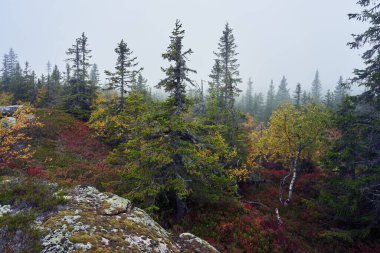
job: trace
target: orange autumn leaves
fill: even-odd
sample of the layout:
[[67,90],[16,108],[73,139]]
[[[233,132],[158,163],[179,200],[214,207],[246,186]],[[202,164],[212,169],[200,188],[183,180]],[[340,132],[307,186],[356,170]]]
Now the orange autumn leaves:
[[18,109],[12,117],[6,116],[0,116],[0,166],[13,162],[20,161],[25,161],[31,158],[32,154],[33,154],[30,143],[29,143],[31,139],[30,132],[31,129],[37,127],[41,127],[42,125],[37,119],[34,115],[32,107],[28,105],[24,105]]

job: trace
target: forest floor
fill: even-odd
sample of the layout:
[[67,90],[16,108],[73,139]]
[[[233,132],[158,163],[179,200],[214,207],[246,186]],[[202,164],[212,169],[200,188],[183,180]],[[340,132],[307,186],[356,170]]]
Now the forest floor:
[[[330,229],[328,217],[320,215],[325,211],[319,209],[317,200],[319,183],[325,175],[317,169],[310,173],[301,175],[298,179],[295,188],[294,198],[291,204],[286,207],[281,205],[278,199],[278,195],[280,178],[288,172],[268,169],[263,171],[261,176],[266,182],[258,184],[243,184],[240,191],[241,199],[235,203],[227,203],[211,206],[207,204],[190,204],[190,211],[181,223],[174,225],[171,229],[173,233],[190,232],[206,240],[222,252],[230,253],[241,252],[376,252],[380,247],[375,245],[370,247],[352,242],[338,231],[334,232]],[[33,144],[36,152],[27,172],[30,176],[37,176],[65,186],[86,185],[91,185],[102,191],[108,191],[122,196],[124,192],[121,177],[122,169],[108,164],[107,157],[110,148],[96,139],[85,122],[80,121],[61,111],[44,109],[37,112],[38,116],[44,125],[43,129],[35,133]],[[278,207],[284,225],[279,225],[275,213]]]

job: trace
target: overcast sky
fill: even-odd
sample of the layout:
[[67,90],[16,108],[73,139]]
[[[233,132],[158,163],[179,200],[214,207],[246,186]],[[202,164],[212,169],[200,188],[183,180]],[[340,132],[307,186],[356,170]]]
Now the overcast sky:
[[239,53],[240,72],[245,84],[248,78],[252,76],[255,91],[266,91],[272,78],[277,86],[283,75],[287,77],[291,91],[299,81],[304,87],[309,88],[316,70],[319,69],[324,91],[335,86],[339,76],[350,77],[354,68],[362,66],[359,51],[351,50],[345,44],[351,40],[351,34],[363,31],[367,25],[348,20],[347,13],[358,11],[357,0],[190,0],[45,0],[0,0],[0,54],[4,54],[12,47],[19,56],[20,62],[29,61],[33,69],[39,74],[46,72],[46,61],[59,65],[60,70],[64,70],[65,52],[84,31],[88,37],[93,56],[92,62],[97,63],[101,71],[113,69],[116,57],[114,51],[115,46],[122,38],[126,41],[144,68],[143,74],[153,87],[163,76],[160,67],[167,64],[161,57],[169,42],[169,35],[177,18],[181,20],[186,31],[185,46],[193,49],[194,53],[190,58],[189,67],[196,69],[199,73],[191,77],[199,83],[202,79],[206,81],[214,60],[213,51],[217,50],[217,44],[227,21],[233,29]]

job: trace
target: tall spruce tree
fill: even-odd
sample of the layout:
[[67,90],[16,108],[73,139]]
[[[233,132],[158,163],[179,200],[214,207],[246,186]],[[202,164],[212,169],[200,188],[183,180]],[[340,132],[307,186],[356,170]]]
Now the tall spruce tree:
[[67,111],[73,114],[77,117],[85,119],[89,118],[91,110],[91,106],[96,96],[96,91],[97,87],[93,86],[88,78],[88,69],[90,65],[89,60],[91,57],[90,55],[91,51],[88,46],[88,40],[84,33],[82,33],[81,37],[77,38],[75,44],[65,53],[70,57],[66,60],[71,63],[73,74],[70,78],[69,84],[65,92],[65,98],[64,105]]
[[156,87],[159,88],[164,88],[166,92],[170,93],[170,104],[172,108],[172,112],[174,116],[177,116],[184,112],[187,108],[186,95],[186,85],[187,83],[193,86],[195,86],[193,82],[188,75],[190,73],[196,73],[196,71],[191,69],[187,67],[187,56],[192,54],[194,52],[190,49],[183,51],[183,41],[185,30],[182,29],[182,25],[179,20],[176,20],[175,27],[170,38],[170,44],[168,47],[166,52],[162,54],[162,57],[172,63],[169,67],[161,69],[165,73],[166,77],[160,81]]
[[116,63],[115,72],[105,71],[105,73],[108,77],[109,83],[109,89],[115,89],[119,90],[119,99],[120,97],[119,106],[122,109],[124,106],[124,98],[128,88],[130,89],[134,80],[135,76],[143,69],[141,68],[137,68],[138,65],[137,58],[132,56],[133,52],[122,39],[121,42],[117,44],[115,51],[118,55]]
[[322,93],[322,86],[319,75],[319,71],[317,70],[315,74],[315,78],[314,79],[311,86],[311,97],[313,101],[313,102],[318,103],[322,102],[321,101]]
[[233,31],[227,22],[224,30],[222,35],[218,44],[218,52],[214,52],[214,53],[220,61],[221,67],[222,85],[221,89],[225,108],[224,107],[225,114],[224,123],[228,129],[228,141],[230,145],[234,145],[238,126],[238,114],[235,108],[235,97],[242,91],[238,88],[238,84],[242,82],[242,81],[239,75],[239,65],[236,57],[238,54],[236,51],[237,46],[234,39]]

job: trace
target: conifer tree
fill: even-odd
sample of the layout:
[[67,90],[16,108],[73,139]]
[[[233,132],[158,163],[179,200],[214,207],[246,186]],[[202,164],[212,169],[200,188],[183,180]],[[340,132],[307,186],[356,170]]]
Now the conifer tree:
[[193,86],[195,86],[193,82],[188,75],[190,73],[196,73],[196,71],[191,69],[187,67],[187,56],[192,54],[194,52],[190,49],[183,51],[183,40],[185,31],[182,29],[182,25],[179,20],[176,20],[175,27],[170,38],[170,44],[168,47],[166,52],[162,54],[162,57],[172,63],[169,67],[161,69],[165,73],[166,77],[160,81],[156,87],[159,88],[164,88],[166,92],[170,93],[170,106],[172,107],[172,111],[173,115],[177,116],[184,112],[187,106],[186,97],[186,82]]
[[254,107],[253,103],[254,101],[253,96],[252,92],[253,94],[252,85],[253,83],[250,77],[247,84],[247,89],[245,97],[245,111],[250,113],[253,114],[253,107]]
[[118,55],[116,63],[115,72],[105,71],[105,73],[108,77],[109,83],[109,89],[119,89],[119,99],[120,97],[119,107],[122,109],[124,106],[124,97],[127,92],[127,88],[131,88],[135,75],[140,72],[143,68],[135,69],[138,65],[137,58],[132,56],[133,52],[122,39],[121,42],[117,44],[115,51]]
[[308,92],[304,90],[302,94],[301,100],[301,104],[304,105],[308,104],[311,100],[310,93],[308,93]]
[[276,106],[278,106],[286,102],[290,102],[291,100],[289,92],[289,89],[287,88],[288,82],[287,84],[287,80],[285,76],[283,76],[283,77],[278,88],[278,90],[276,96]]
[[147,95],[148,93],[148,88],[147,84],[148,80],[146,78],[145,79],[141,73],[139,73],[136,79],[132,84],[131,89],[131,91],[135,91],[140,93],[144,95]]
[[341,75],[336,86],[333,94],[334,104],[336,106],[340,105],[343,101],[345,97],[349,95],[349,89],[348,87],[344,85],[343,77]]
[[88,77],[88,69],[90,65],[89,60],[91,57],[90,55],[91,51],[88,47],[88,40],[86,36],[82,33],[81,37],[76,39],[76,43],[65,53],[70,57],[66,60],[71,63],[71,67],[73,71],[73,75],[70,78],[69,84],[65,91],[65,98],[64,105],[67,111],[71,113],[80,118],[87,119],[89,118],[92,104],[95,99],[97,87],[92,85]]
[[323,103],[329,108],[333,108],[334,106],[334,98],[333,93],[329,90],[328,90],[325,96]]
[[243,81],[241,79],[239,76],[239,66],[236,56],[239,54],[235,51],[237,47],[234,36],[232,32],[233,32],[228,23],[225,26],[225,28],[218,44],[218,52],[214,52],[214,53],[220,61],[222,78],[222,85],[221,90],[222,90],[225,115],[224,123],[228,129],[228,141],[230,145],[234,144],[238,126],[238,116],[235,107],[235,97],[242,91],[236,86]]
[[261,121],[263,119],[263,115],[264,101],[263,95],[260,91],[260,93],[255,93],[253,100],[252,113],[253,116],[255,117],[257,121]]
[[315,76],[315,77],[312,83],[311,88],[311,97],[313,101],[313,102],[318,103],[322,102],[321,101],[322,93],[322,86],[319,75],[319,71],[317,69]]
[[267,93],[265,108],[265,120],[268,121],[275,107],[275,93],[273,81],[272,79]]
[[99,72],[97,64],[94,63],[92,66],[90,73],[90,79],[92,84],[96,86],[100,85],[99,84]]
[[222,82],[222,70],[221,65],[219,59],[215,59],[209,78],[211,79],[208,84],[209,84],[208,94],[207,101],[207,106],[206,110],[209,118],[214,124],[220,124],[222,117],[222,112],[225,108],[224,103],[223,94],[221,90]]
[[294,93],[294,104],[296,108],[300,108],[301,104],[301,100],[302,92],[301,85],[299,82],[296,87],[296,89]]

